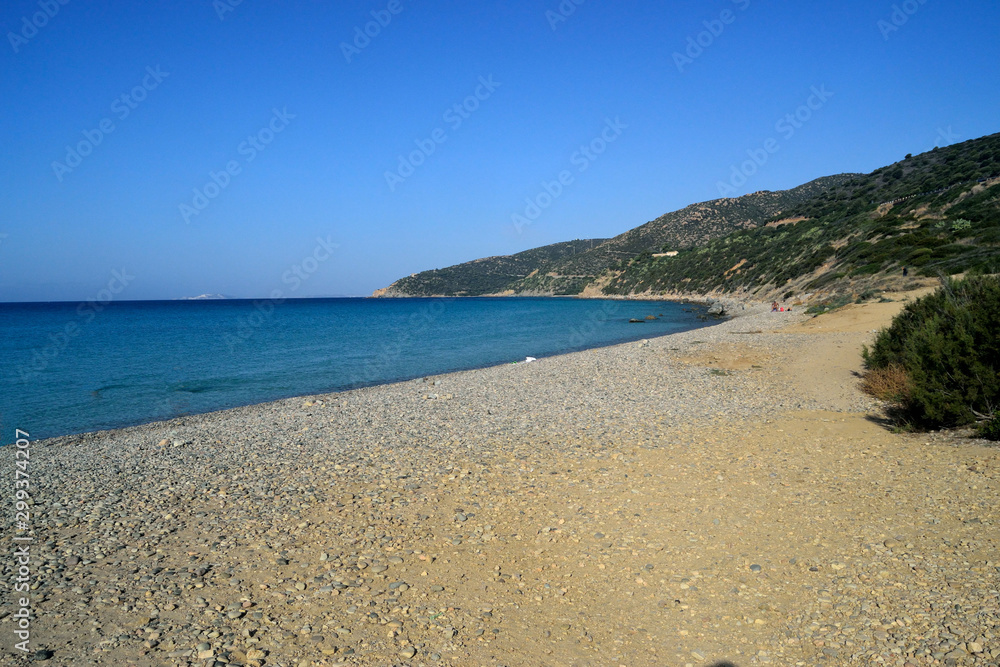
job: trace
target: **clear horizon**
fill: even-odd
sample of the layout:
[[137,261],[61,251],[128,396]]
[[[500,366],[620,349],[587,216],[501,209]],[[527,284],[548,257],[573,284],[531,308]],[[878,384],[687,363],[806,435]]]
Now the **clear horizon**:
[[948,5],[931,0],[776,7],[754,0],[626,6],[589,0],[473,4],[376,0],[331,7],[299,2],[280,8],[248,0],[217,0],[176,7],[114,2],[98,7],[70,0],[14,0],[1,11],[5,150],[0,160],[6,195],[0,199],[0,302],[177,299],[212,293],[234,298],[360,297],[412,273],[575,239],[609,238],[692,203],[764,190],[784,190],[833,173],[872,171],[913,154],[999,132],[1000,76],[990,64],[999,56],[1000,8],[984,0]]

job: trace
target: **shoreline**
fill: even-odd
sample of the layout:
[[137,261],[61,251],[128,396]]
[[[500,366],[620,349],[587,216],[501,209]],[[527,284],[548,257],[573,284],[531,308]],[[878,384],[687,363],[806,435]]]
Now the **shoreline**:
[[751,299],[739,299],[726,295],[715,297],[707,295],[681,295],[631,294],[627,295],[569,294],[564,295],[550,294],[520,294],[496,294],[452,296],[442,295],[372,295],[357,298],[375,299],[477,299],[498,298],[567,299],[641,301],[658,301],[702,305],[709,305],[718,301],[739,304],[746,304],[763,305],[764,302]]
[[[286,401],[334,396],[364,389],[400,384],[431,377],[436,378],[452,374],[474,371],[512,364],[506,363],[473,366],[445,371],[436,374],[399,378],[348,388],[313,393],[297,394],[281,398],[242,404],[201,412],[194,412],[167,419],[158,419],[151,421],[139,421],[91,431],[82,431],[40,438],[39,442],[68,437],[79,437],[96,434],[107,434],[127,429],[169,423],[179,419],[184,419],[236,410],[276,404]],[[537,359],[551,358],[596,349],[601,349],[636,342],[637,338],[632,340],[558,352],[537,357]],[[656,334],[647,337],[653,339],[709,328],[740,315],[732,315],[714,319],[693,329]],[[679,301],[664,299],[649,299],[647,300],[708,306],[711,302]],[[446,298],[500,298],[499,297],[425,297],[429,299]],[[598,300],[614,301],[614,298],[598,298]],[[424,297],[398,297],[402,298],[426,298]],[[550,298],[548,297],[525,297],[529,298]],[[0,444],[1,449],[8,444]],[[524,362],[517,360],[515,364]]]
[[220,658],[235,666],[600,664],[604,665],[815,664],[991,664],[1000,622],[996,582],[998,450],[943,434],[895,435],[870,419],[879,407],[853,387],[860,346],[899,303],[852,306],[817,318],[756,312],[693,331],[540,359],[536,363],[497,366],[318,397],[298,398],[112,431],[33,442],[35,573],[33,647],[54,651],[52,665],[198,665]]

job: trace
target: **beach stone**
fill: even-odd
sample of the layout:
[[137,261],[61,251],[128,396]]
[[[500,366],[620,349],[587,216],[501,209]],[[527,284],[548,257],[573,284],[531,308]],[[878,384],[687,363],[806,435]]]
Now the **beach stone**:
[[411,646],[408,646],[399,651],[399,656],[405,659],[410,659],[417,655],[417,649]]
[[[36,502],[38,540],[31,546],[42,587],[32,600],[54,643],[70,637],[49,664],[265,665],[410,664],[398,651],[413,646],[413,664],[507,664],[707,665],[716,651],[737,651],[733,664],[816,665],[996,665],[1000,656],[1000,604],[996,598],[996,450],[950,434],[896,434],[864,417],[882,414],[848,383],[821,379],[828,352],[858,363],[859,333],[821,332],[831,320],[801,318],[809,333],[754,334],[776,325],[766,316],[658,339],[643,350],[632,344],[555,357],[530,369],[513,365],[449,375],[445,382],[464,403],[426,403],[410,383],[343,392],[307,418],[300,398],[126,429],[36,442],[39,485]],[[165,437],[187,442],[181,450],[149,446]],[[710,366],[728,370],[724,387],[705,372]],[[844,400],[809,394],[842,391]],[[14,459],[0,446],[0,465]]]

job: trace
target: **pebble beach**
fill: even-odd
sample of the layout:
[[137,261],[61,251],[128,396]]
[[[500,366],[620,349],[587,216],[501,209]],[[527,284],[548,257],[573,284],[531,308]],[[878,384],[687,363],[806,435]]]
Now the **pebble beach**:
[[[884,421],[880,405],[857,391],[861,347],[903,304],[853,305],[813,319],[801,313],[771,313],[765,305],[729,305],[737,317],[703,329],[604,348],[328,395],[297,398],[130,428],[31,442],[31,640],[28,654],[15,648],[15,558],[3,560],[0,664],[235,667],[357,665],[623,666],[796,665],[1000,665],[1000,449],[961,433],[897,433]],[[0,449],[8,497],[13,497],[14,447]],[[14,525],[6,521],[1,538],[13,545]]]

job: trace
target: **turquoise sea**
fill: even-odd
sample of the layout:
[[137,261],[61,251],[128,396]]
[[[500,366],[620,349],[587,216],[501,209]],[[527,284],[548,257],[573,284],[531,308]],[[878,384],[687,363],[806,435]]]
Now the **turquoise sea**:
[[4,385],[0,397],[0,443],[11,443],[18,428],[37,438],[119,427],[295,396],[337,391],[454,371],[514,362],[704,327],[703,307],[666,302],[540,298],[358,299],[176,301],[97,303],[0,304],[0,350]]

